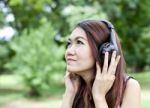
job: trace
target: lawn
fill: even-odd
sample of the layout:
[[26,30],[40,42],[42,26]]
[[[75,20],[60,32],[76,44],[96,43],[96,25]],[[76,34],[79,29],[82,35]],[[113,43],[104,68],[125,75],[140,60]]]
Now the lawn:
[[[61,104],[62,96],[64,90],[62,89],[64,88],[53,88],[55,89],[51,90],[52,94],[56,94],[55,95],[43,98],[37,98],[39,99],[33,98],[25,98],[23,94],[24,94],[24,92],[20,90],[23,88],[22,82],[20,78],[20,77],[12,75],[3,75],[5,76],[0,76],[0,108],[21,108],[19,107],[26,108],[60,108]],[[144,73],[140,73],[134,74],[136,73],[130,73],[130,76],[132,76],[137,80],[138,80],[141,86],[142,90],[141,97],[142,95],[141,101],[142,99],[141,108],[150,108],[150,72],[142,72]],[[12,89],[7,91],[7,88]],[[15,88],[16,87],[18,88]]]

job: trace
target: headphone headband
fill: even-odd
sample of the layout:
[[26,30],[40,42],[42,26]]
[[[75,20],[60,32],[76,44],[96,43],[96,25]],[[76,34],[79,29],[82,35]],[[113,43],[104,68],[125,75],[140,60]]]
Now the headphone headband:
[[101,22],[103,22],[106,26],[107,24],[108,29],[114,29],[114,27],[112,23],[106,20],[101,20]]
[[106,52],[113,53],[111,52],[116,51],[118,54],[119,52],[119,51],[116,40],[116,38],[115,34],[116,36],[115,32],[114,27],[112,23],[106,20],[102,20],[99,22],[103,22],[107,27],[110,31],[109,35],[110,37],[110,38],[109,42],[104,43],[100,46],[99,51],[99,55],[102,56],[103,60],[104,58],[105,51]]

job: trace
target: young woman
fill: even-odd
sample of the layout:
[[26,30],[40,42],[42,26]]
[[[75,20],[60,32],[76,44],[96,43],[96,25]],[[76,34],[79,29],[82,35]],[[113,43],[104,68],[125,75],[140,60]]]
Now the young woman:
[[67,66],[66,68],[65,83],[66,89],[64,94],[61,108],[140,108],[140,86],[138,82],[134,79],[128,76],[126,73],[125,61],[123,56],[121,47],[119,39],[111,23],[105,20],[106,21],[89,20],[85,20],[87,21],[80,22],[75,28],[72,32],[68,40],[65,56]]

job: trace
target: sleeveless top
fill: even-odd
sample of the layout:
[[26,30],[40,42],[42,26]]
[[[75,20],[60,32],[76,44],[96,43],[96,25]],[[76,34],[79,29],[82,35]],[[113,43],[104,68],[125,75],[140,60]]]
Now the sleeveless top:
[[126,84],[127,82],[130,78],[135,79],[131,76],[128,76],[127,80],[126,78]]

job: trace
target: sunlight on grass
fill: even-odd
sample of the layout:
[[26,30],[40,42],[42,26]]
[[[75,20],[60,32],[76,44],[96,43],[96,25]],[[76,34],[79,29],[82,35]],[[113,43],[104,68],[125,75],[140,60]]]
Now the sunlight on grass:
[[60,108],[61,106],[61,104],[62,100],[60,99],[56,99],[58,100],[55,99],[53,100],[51,100],[50,103],[50,108]]
[[19,75],[1,75],[0,78],[0,89],[3,88],[9,88],[12,89],[10,88],[14,89],[12,88],[19,89],[24,89],[24,85],[23,80]]
[[[141,104],[141,108],[150,108],[150,91],[142,91],[141,96],[142,97],[141,102],[142,100]],[[51,107],[49,108],[60,108],[61,104],[61,101],[63,100],[59,99],[55,99],[50,102]]]
[[10,101],[13,101],[20,98],[23,98],[23,93],[0,93],[0,105],[6,103]]
[[[14,93],[12,90],[10,93],[9,89],[23,88],[23,83],[21,78],[19,76],[13,75],[3,75],[5,76],[0,76],[0,106],[5,103],[8,103],[19,99],[20,100],[25,99],[23,91],[20,92],[18,91]],[[141,108],[150,108],[150,85],[149,87],[150,81],[150,72],[144,72],[142,73],[130,73],[130,76],[132,76],[140,83],[142,91],[141,96]],[[51,96],[58,97],[56,98],[51,97],[50,99],[42,100],[40,101],[45,102],[45,104],[51,108],[59,108],[61,107],[62,97],[64,90],[64,85],[62,84],[58,85],[56,84],[55,83],[49,92],[53,95]],[[2,91],[6,89],[7,89],[8,87],[8,91]],[[31,101],[28,99],[27,99],[27,100]],[[43,108],[42,106],[41,108]]]
[[142,98],[141,101],[142,99],[141,105],[142,107],[140,108],[150,108],[150,91],[142,91],[142,95],[141,93]]

